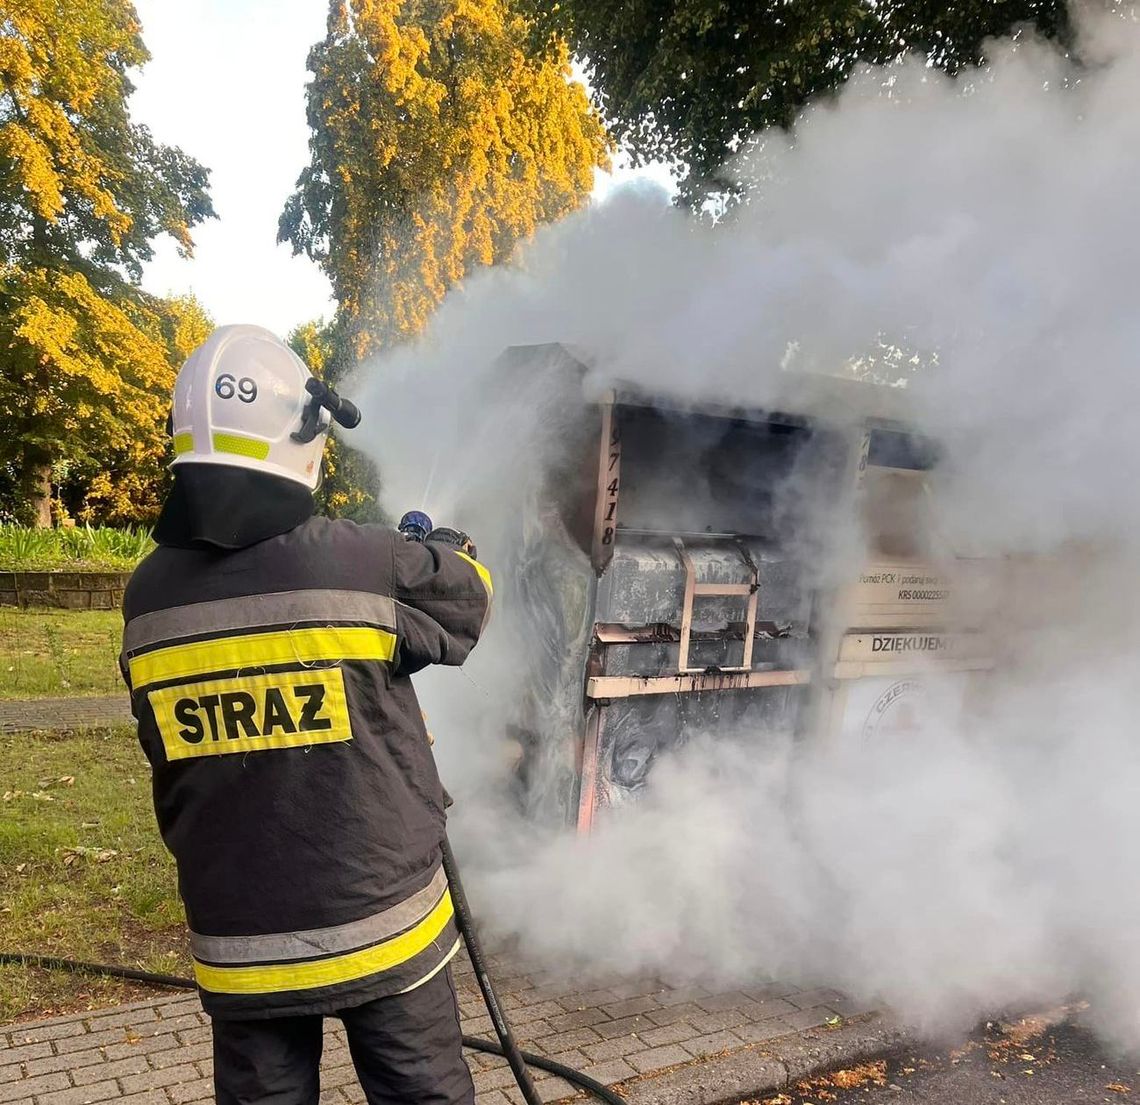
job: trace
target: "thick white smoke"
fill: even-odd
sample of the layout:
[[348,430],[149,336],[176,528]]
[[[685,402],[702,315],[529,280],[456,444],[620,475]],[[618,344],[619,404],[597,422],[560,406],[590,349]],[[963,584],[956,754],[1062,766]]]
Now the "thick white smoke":
[[[567,411],[540,374],[524,395],[496,390],[488,366],[508,345],[560,341],[589,352],[599,384],[617,376],[684,397],[760,404],[783,368],[836,373],[885,345],[907,352],[877,371],[906,377],[917,422],[948,447],[937,498],[940,537],[954,552],[1046,559],[1001,593],[1004,676],[967,708],[951,692],[907,742],[790,741],[778,734],[706,733],[654,771],[647,800],[609,820],[588,840],[544,835],[512,818],[502,795],[501,723],[526,674],[526,646],[511,638],[509,611],[491,630],[466,674],[434,672],[421,683],[446,781],[460,799],[454,835],[486,923],[554,966],[647,970],[722,980],[768,974],[827,983],[886,1001],[930,1026],[951,1023],[1009,1004],[1088,993],[1117,1039],[1140,1047],[1140,745],[1135,724],[1140,612],[1133,575],[1140,551],[1140,203],[1140,26],[1120,6],[1085,18],[1079,70],[1045,44],[997,45],[989,68],[952,83],[917,60],[855,76],[836,104],[809,109],[790,140],[769,136],[741,171],[759,182],[753,203],[716,228],[693,223],[656,192],[631,190],[541,233],[512,266],[487,272],[447,299],[423,340],[368,368],[358,387],[391,512],[419,506],[473,533],[492,567]],[[845,539],[833,551],[858,563]]]

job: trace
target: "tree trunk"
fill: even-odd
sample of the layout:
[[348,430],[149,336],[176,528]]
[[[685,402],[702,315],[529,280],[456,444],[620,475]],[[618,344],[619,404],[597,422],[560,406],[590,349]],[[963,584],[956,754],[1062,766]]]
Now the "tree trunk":
[[52,524],[52,492],[50,455],[43,449],[27,449],[24,458],[24,485],[30,524],[37,528],[50,528]]

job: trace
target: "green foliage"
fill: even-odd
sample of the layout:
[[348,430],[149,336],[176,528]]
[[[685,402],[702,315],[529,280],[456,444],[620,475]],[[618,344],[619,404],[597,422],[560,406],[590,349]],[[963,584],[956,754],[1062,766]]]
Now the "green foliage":
[[608,141],[581,85],[571,80],[567,47],[555,38],[547,50],[535,50],[532,24],[519,12],[517,0],[330,0],[327,36],[310,52],[308,100],[311,158],[281,216],[279,238],[317,261],[329,276],[338,305],[336,332],[343,362],[354,362],[418,331],[449,288],[477,266],[500,262],[542,222],[556,219],[581,204],[592,190],[594,169],[607,163]]
[[1067,42],[1072,33],[1066,0],[957,0],[953,3],[916,0],[534,0],[543,30],[565,34],[587,66],[596,97],[611,130],[639,162],[661,159],[684,171],[682,200],[697,207],[710,195],[731,189],[722,167],[749,137],[771,126],[788,127],[807,100],[837,88],[860,62],[884,63],[912,50],[928,58],[931,64],[952,73],[983,60],[986,40],[1028,26],[1045,36]]
[[104,568],[116,570],[131,570],[154,546],[149,530],[143,527],[101,528],[82,526],[47,529],[10,525],[0,525],[0,570],[47,570],[59,568]]
[[0,264],[60,265],[82,272],[104,291],[122,283],[119,266],[136,282],[153,254],[152,240],[164,232],[175,237],[184,252],[192,250],[189,229],[214,213],[207,193],[208,171],[179,149],[158,144],[146,128],[131,121],[127,102],[134,89],[128,73],[148,60],[136,11],[128,0],[21,0],[6,7],[0,38]]
[[51,519],[47,505],[54,483],[70,510],[89,520],[140,521],[153,516],[161,496],[164,426],[174,374],[188,339],[205,316],[189,300],[161,301],[136,287],[159,234],[173,235],[184,255],[192,249],[190,229],[213,214],[207,191],[208,172],[180,150],[156,143],[147,130],[129,119],[130,71],[147,60],[136,13],[129,0],[23,0],[7,6],[0,28],[0,404],[10,419],[0,443],[0,513],[46,525]]

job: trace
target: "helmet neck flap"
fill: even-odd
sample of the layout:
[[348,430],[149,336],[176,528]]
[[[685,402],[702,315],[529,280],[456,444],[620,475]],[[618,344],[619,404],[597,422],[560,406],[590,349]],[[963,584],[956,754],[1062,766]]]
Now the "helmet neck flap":
[[154,530],[154,539],[160,545],[185,548],[212,547],[221,550],[240,549],[293,529],[312,516],[314,509],[313,495],[300,482],[261,472],[206,463],[180,465],[174,469],[174,485],[164,504]]

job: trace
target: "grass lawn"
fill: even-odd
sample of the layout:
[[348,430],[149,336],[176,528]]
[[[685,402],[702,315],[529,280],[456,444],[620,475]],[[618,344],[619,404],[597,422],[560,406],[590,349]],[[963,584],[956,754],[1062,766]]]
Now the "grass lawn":
[[109,694],[124,691],[117,664],[122,634],[122,617],[119,611],[80,611],[0,607],[0,699]]
[[[0,734],[0,950],[30,952],[129,965],[186,976],[190,969],[182,911],[177,895],[174,865],[161,843],[151,809],[149,769],[132,730],[123,728],[65,735]],[[158,993],[121,982],[17,967],[0,967],[0,1023],[97,1007]]]

